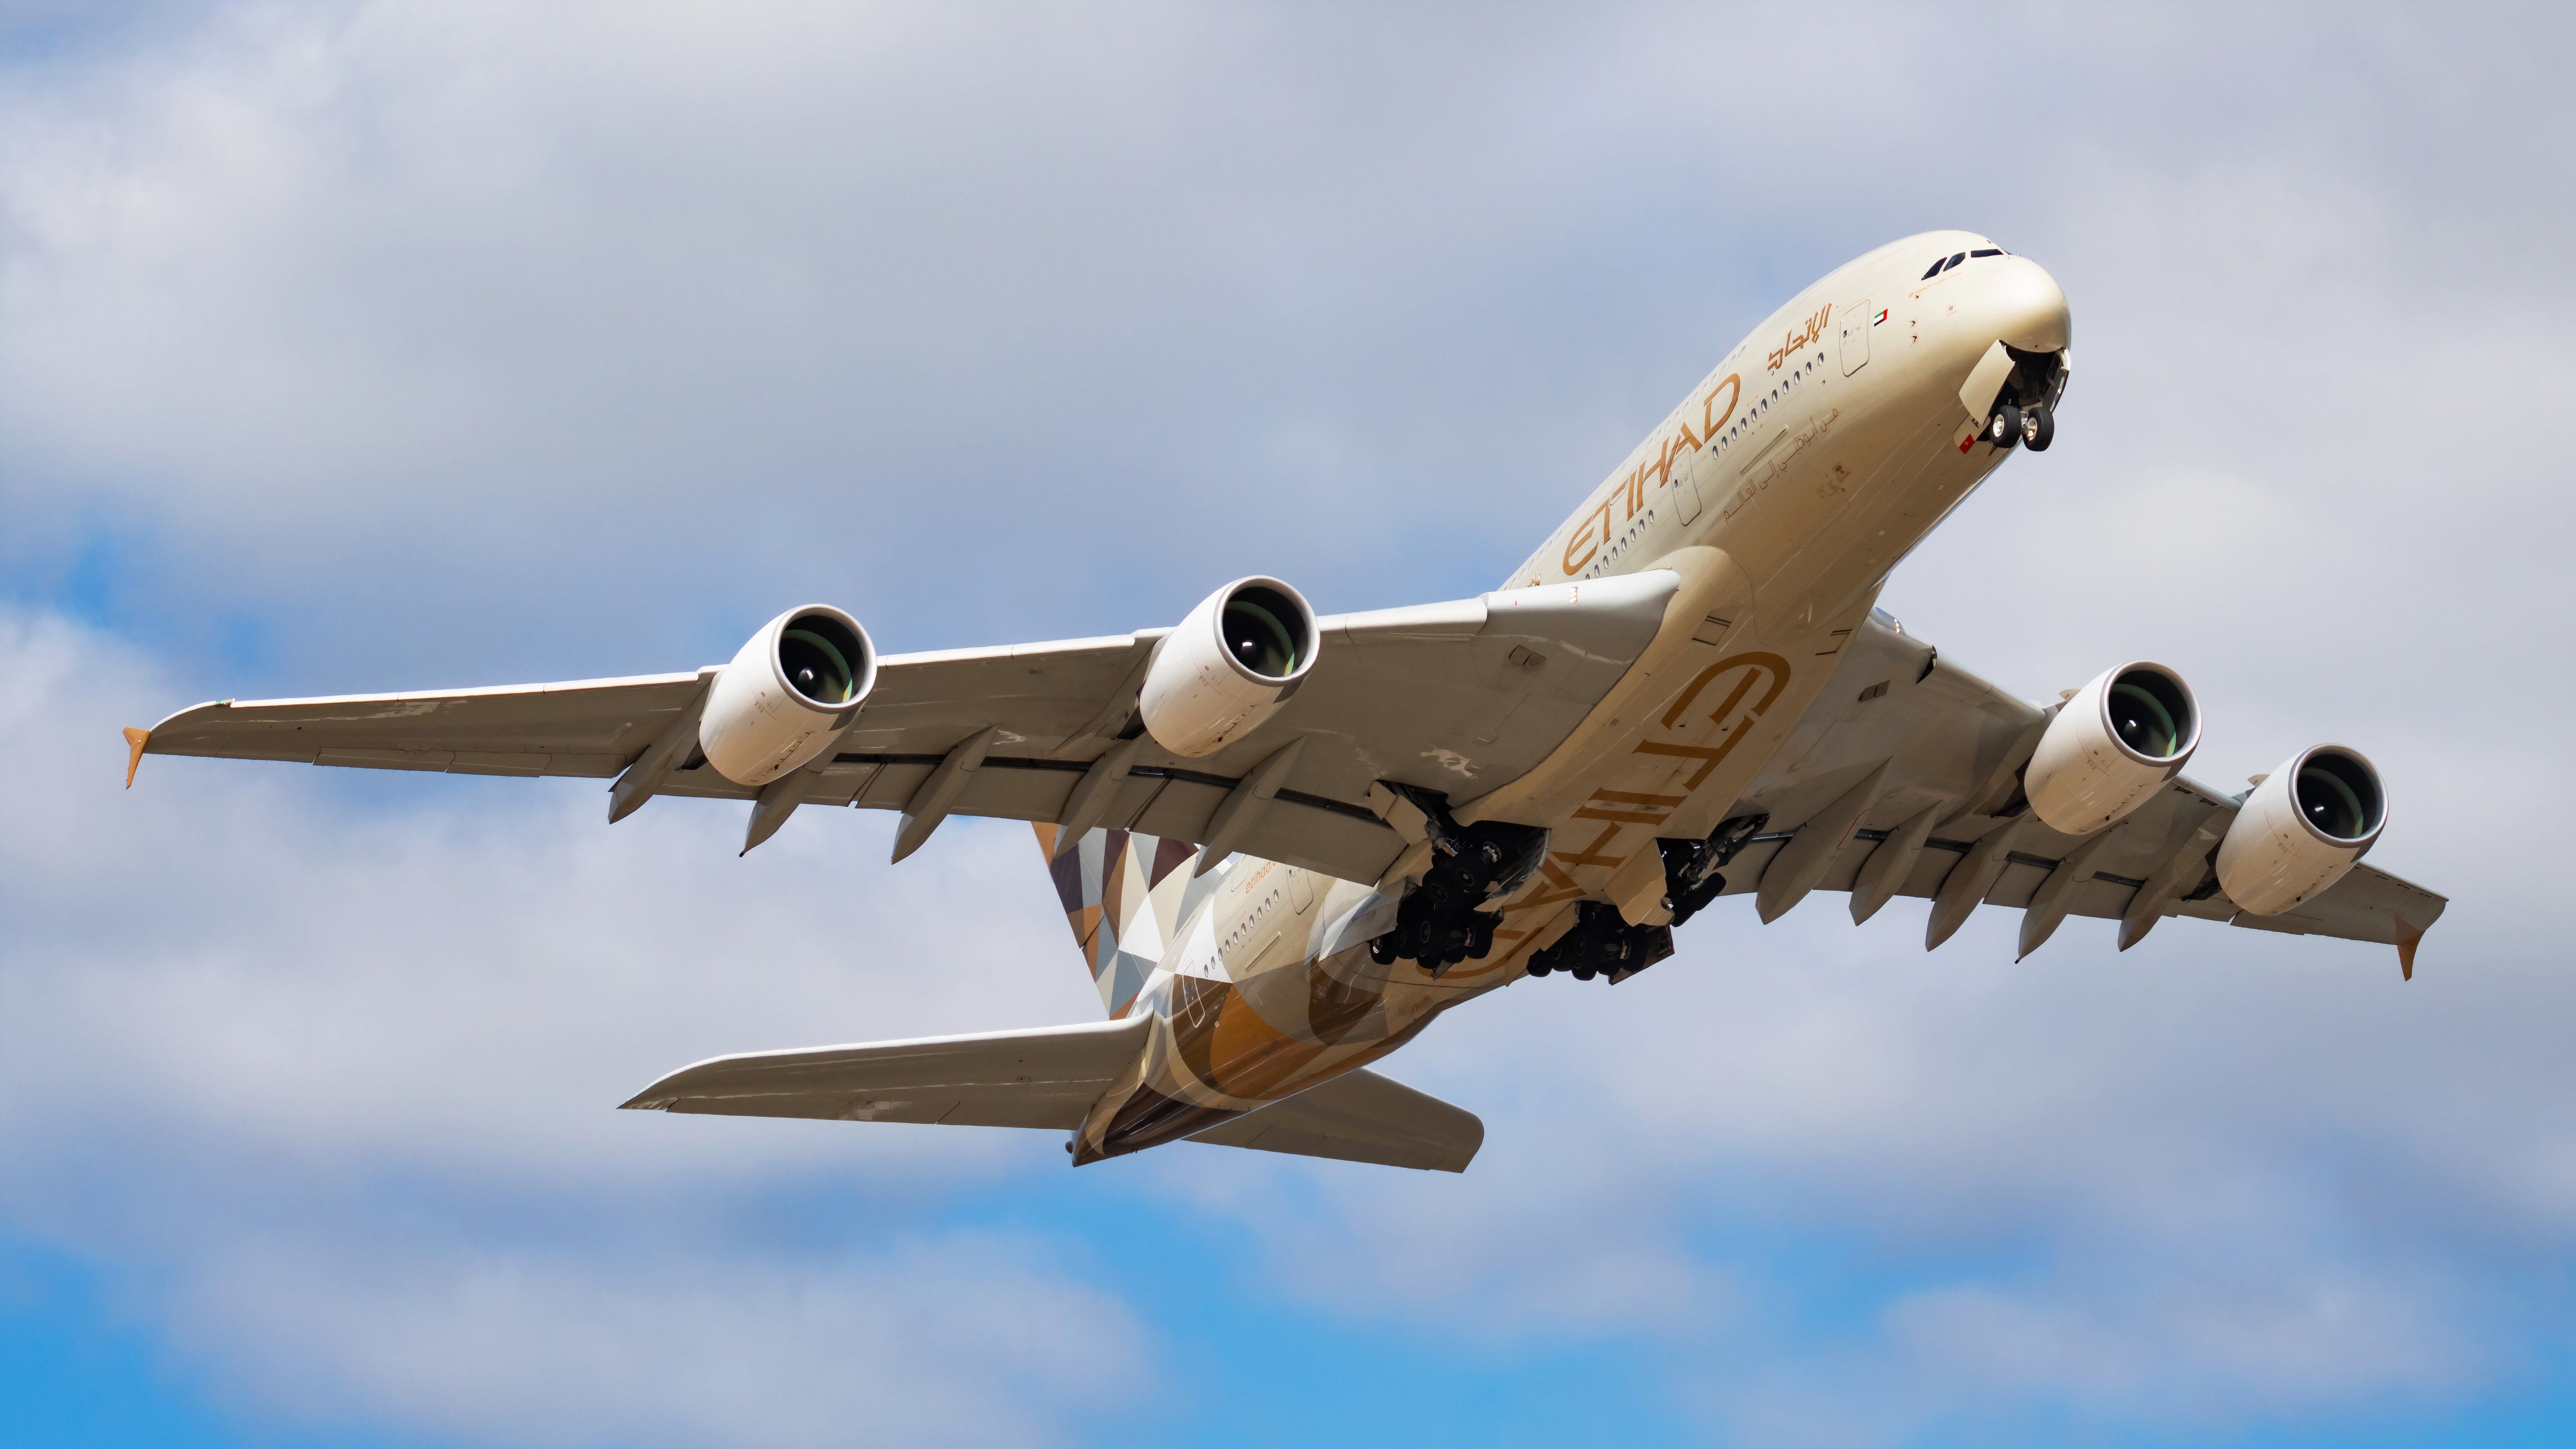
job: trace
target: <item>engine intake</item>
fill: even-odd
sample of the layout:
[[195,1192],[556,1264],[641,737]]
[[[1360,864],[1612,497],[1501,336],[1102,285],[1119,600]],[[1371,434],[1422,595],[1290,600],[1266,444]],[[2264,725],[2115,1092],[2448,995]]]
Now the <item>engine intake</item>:
[[2243,803],[2218,849],[2216,867],[2220,883],[2237,907],[2256,915],[2269,916],[2294,908],[2333,885],[2369,850],[2385,824],[2385,796],[2376,770],[2356,750],[2324,744],[2295,755],[2262,781]]
[[727,779],[748,787],[762,786],[806,764],[829,748],[847,728],[874,685],[877,663],[872,643],[855,618],[830,606],[812,605],[784,612],[757,632],[716,676],[700,721],[699,742],[709,764]]
[[2200,740],[2200,720],[2194,695],[2177,672],[2158,664],[2139,660],[2104,672],[2070,697],[2043,734],[2024,775],[2024,790],[2037,816],[2052,829],[2070,835],[2087,835],[2129,814],[2183,768]]
[[1163,749],[1182,757],[1208,756],[1256,728],[1293,694],[1315,661],[1320,640],[1314,611],[1295,589],[1276,578],[1254,577],[1236,581],[1210,595],[1157,644],[1139,694],[1139,710],[1148,733]]

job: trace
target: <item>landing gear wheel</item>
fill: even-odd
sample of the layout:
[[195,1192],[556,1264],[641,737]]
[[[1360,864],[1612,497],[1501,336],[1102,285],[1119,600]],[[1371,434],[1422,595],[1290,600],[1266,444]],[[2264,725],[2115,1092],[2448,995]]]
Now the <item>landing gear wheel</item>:
[[1998,407],[1983,431],[1982,440],[1998,448],[2009,449],[2022,441],[2024,423],[2022,410],[2009,403]]
[[2021,431],[2023,443],[2031,452],[2039,452],[2047,450],[2054,438],[2053,409],[2040,405],[2024,410]]

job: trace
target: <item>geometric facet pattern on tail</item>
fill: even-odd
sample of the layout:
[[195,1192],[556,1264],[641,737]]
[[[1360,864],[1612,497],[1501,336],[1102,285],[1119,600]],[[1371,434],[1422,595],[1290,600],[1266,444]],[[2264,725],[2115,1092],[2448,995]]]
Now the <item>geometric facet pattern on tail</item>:
[[1163,958],[1181,923],[1218,881],[1217,875],[1194,878],[1188,869],[1200,851],[1193,843],[1115,829],[1092,828],[1066,850],[1056,849],[1061,827],[1041,822],[1034,825],[1062,906],[1109,1016],[1124,1016]]

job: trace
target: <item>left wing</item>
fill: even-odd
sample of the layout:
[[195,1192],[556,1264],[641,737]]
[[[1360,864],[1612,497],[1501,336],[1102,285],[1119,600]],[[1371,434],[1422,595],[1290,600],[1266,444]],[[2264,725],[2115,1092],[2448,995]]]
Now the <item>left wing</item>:
[[[1680,579],[1666,570],[1637,575],[1320,619],[1317,661],[1295,694],[1262,726],[1210,756],[1184,760],[1143,739],[1099,822],[1173,839],[1205,841],[1222,805],[1287,741],[1302,742],[1283,778],[1258,780],[1261,809],[1246,814],[1230,845],[1253,855],[1371,882],[1404,848],[1366,803],[1371,784],[1384,779],[1462,795],[1480,793],[1537,767],[1654,639]],[[805,803],[912,810],[941,762],[990,727],[995,733],[942,812],[1059,822],[1085,769],[1139,730],[1134,713],[1144,667],[1164,629],[1132,634],[1003,648],[886,656],[875,687],[832,752],[796,773],[786,808]],[[136,752],[448,772],[610,778],[632,769],[675,731],[689,730],[716,669],[685,673],[489,689],[200,705],[130,735]],[[646,793],[748,799],[758,795],[686,752]]]

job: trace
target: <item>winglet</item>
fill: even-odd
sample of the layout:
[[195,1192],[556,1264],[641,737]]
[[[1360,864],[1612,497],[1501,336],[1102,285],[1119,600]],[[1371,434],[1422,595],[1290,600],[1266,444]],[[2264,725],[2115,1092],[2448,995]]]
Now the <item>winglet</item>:
[[2414,927],[2401,916],[2394,918],[2396,929],[2396,944],[2400,960],[2403,979],[2411,982],[2416,950],[2424,934],[2424,929]]
[[148,730],[132,727],[127,727],[122,731],[130,750],[128,770],[125,779],[125,788],[131,788],[150,735]]

